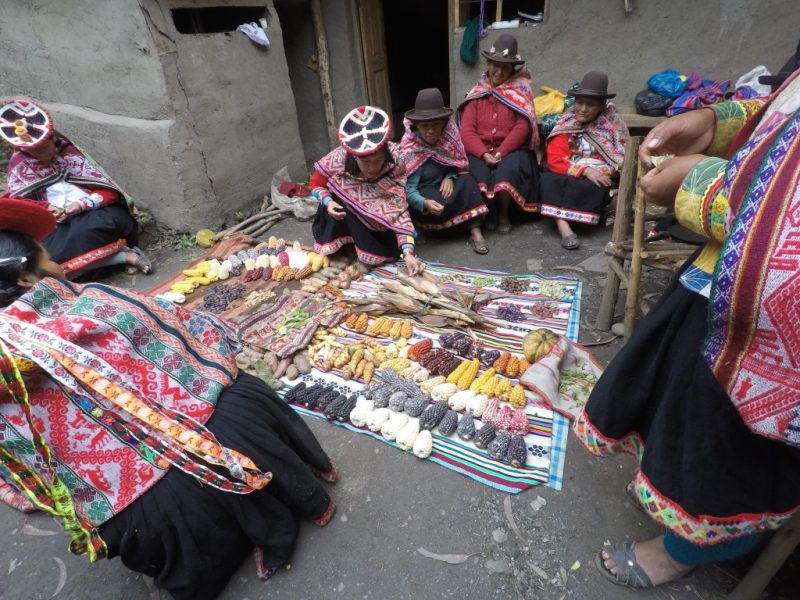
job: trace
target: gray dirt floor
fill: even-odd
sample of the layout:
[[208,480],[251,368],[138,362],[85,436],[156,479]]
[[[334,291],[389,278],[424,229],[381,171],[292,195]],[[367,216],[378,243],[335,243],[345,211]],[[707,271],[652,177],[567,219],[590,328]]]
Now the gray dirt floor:
[[[573,438],[569,443],[562,491],[538,487],[512,497],[368,438],[311,418],[308,422],[338,467],[341,481],[330,488],[339,508],[334,520],[325,528],[303,524],[292,564],[279,571],[267,585],[257,581],[251,561],[244,563],[221,597],[226,600],[277,598],[313,600],[321,599],[514,598],[607,600],[633,598],[709,599],[725,597],[748,568],[750,560],[699,569],[681,581],[651,591],[635,592],[614,586],[601,577],[593,563],[594,554],[607,541],[646,539],[659,533],[658,527],[623,501],[622,489],[635,468],[632,458],[597,459],[588,455]],[[45,515],[26,516],[0,506],[0,600],[49,599],[58,590],[62,566],[66,580],[55,598],[75,600],[94,599],[152,600],[169,596],[156,590],[150,580],[127,570],[118,559],[90,565],[86,558],[68,555],[66,534],[42,535],[37,530],[56,532],[60,528]],[[582,230],[583,247],[574,253],[560,249],[553,223],[542,219],[516,227],[509,236],[490,235],[491,254],[481,258],[470,251],[463,237],[448,236],[430,240],[419,252],[422,258],[450,264],[497,269],[516,273],[572,274],[584,281],[580,341],[591,343],[608,339],[610,334],[592,329],[605,277],[603,248],[611,229]],[[197,253],[197,249],[177,250],[163,246],[154,251],[159,271],[151,277],[118,275],[108,278],[114,284],[145,291],[170,276]],[[772,582],[767,598],[797,598],[800,581],[797,553]],[[310,243],[310,224],[287,220],[273,230],[284,237]],[[456,566],[422,556],[419,547],[435,553],[471,555],[465,562]],[[666,283],[664,275],[647,273],[644,282],[646,294],[656,294]],[[619,341],[593,348],[598,358],[606,364],[622,345]],[[509,506],[515,526],[507,518]]]

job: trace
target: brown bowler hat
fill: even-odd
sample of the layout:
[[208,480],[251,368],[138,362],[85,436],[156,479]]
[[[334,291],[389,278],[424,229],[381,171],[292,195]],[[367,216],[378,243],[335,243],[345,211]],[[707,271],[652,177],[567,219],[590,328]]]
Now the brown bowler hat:
[[614,98],[617,94],[613,93],[608,93],[608,77],[606,73],[599,71],[592,71],[584,75],[578,88],[568,91],[567,94],[576,97],[582,96],[606,99]]
[[490,50],[481,52],[484,57],[491,61],[503,63],[509,63],[517,65],[525,63],[518,51],[518,45],[515,37],[506,33],[502,33],[495,41]]
[[411,121],[420,122],[442,120],[448,119],[454,112],[451,108],[444,106],[443,96],[441,92],[438,88],[428,88],[419,91],[416,98],[414,109],[410,110],[405,113],[405,117]]

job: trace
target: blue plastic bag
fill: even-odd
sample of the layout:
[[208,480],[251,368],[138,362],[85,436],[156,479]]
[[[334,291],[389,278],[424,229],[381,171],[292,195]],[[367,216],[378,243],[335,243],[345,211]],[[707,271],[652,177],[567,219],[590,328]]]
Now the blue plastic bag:
[[687,81],[677,71],[671,70],[667,70],[654,74],[649,78],[647,83],[649,88],[660,95],[672,98],[677,98],[684,92],[687,86]]

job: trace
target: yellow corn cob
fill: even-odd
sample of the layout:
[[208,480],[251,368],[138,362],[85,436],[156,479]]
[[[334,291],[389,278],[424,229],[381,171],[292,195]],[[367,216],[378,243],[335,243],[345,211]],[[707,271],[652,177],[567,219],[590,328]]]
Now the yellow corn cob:
[[379,335],[384,336],[389,336],[393,325],[393,321],[389,319],[385,319],[387,320],[383,323],[380,333],[379,331]]
[[495,390],[495,396],[501,399],[505,399],[511,391],[512,385],[509,379],[501,378]]
[[456,385],[461,389],[468,389],[475,378],[478,372],[480,364],[477,359],[470,360],[469,364],[465,371],[461,376]]
[[481,387],[479,393],[483,394],[490,398],[494,397],[499,383],[501,379],[496,375],[487,380]]
[[496,374],[494,368],[488,368],[479,378],[475,379],[470,386],[470,390],[477,393],[481,393],[480,391],[486,383],[490,379]]
[[389,335],[394,339],[398,339],[401,334],[403,323],[399,320],[395,320],[392,324]]
[[524,357],[519,359],[519,370],[518,375],[521,376],[526,372],[530,365],[528,361]]
[[412,321],[408,320],[404,320],[402,325],[401,332],[401,336],[406,339],[412,338],[413,333],[413,325]]
[[512,407],[517,408],[523,408],[526,404],[526,399],[525,395],[524,390],[521,385],[517,384],[512,389],[509,395],[509,401]]
[[398,372],[398,373],[412,364],[409,359],[395,358],[387,360],[380,364],[381,368],[390,368]]
[[447,382],[457,384],[460,379],[461,375],[465,372],[470,361],[464,359],[447,377]]
[[367,329],[369,318],[367,313],[361,313],[359,316],[354,328],[358,331],[364,333]]
[[345,320],[345,326],[346,326],[350,328],[354,328],[355,323],[357,320],[359,316],[357,313],[351,313]]
[[369,327],[367,331],[367,335],[374,337],[380,335],[383,325],[387,319],[384,317],[380,317],[374,321]]
[[519,374],[519,359],[513,355],[509,360],[505,370],[506,376],[514,378]]

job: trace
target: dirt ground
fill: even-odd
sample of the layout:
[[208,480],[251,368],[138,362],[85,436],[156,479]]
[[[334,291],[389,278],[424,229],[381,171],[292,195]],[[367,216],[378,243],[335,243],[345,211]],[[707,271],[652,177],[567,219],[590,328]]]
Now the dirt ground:
[[[308,422],[338,467],[341,480],[330,489],[339,507],[336,517],[325,529],[303,524],[293,561],[266,584],[259,582],[249,561],[242,566],[221,597],[225,600],[254,600],[259,598],[338,599],[502,598],[555,600],[678,599],[724,599],[749,567],[753,558],[699,569],[682,580],[654,590],[635,592],[614,586],[600,576],[592,559],[605,542],[646,539],[658,534],[659,528],[623,500],[623,487],[633,474],[634,460],[624,457],[602,460],[589,456],[573,438],[569,440],[562,491],[539,487],[510,496],[368,438],[311,418]],[[162,597],[149,579],[128,571],[117,559],[94,564],[66,553],[67,539],[59,529],[51,519],[42,515],[27,516],[0,507],[0,600],[46,599],[54,597],[75,600],[153,600]],[[446,236],[430,239],[418,252],[424,260],[511,272],[571,275],[583,282],[580,342],[592,344],[610,339],[610,333],[592,329],[605,278],[604,246],[610,235],[610,228],[581,229],[582,248],[572,253],[561,249],[552,222],[537,219],[515,228],[509,236],[489,235],[490,254],[482,258],[470,251],[463,236]],[[107,280],[121,286],[146,291],[170,276],[199,252],[196,248],[175,249],[175,239],[149,235],[158,272],[150,277],[116,274]],[[796,552],[772,583],[765,598],[795,599],[800,585],[800,556]],[[287,219],[273,230],[284,238],[310,242],[310,224]],[[642,293],[655,296],[668,282],[665,273],[645,271]],[[434,553],[471,555],[464,563],[453,565],[421,555],[420,547]],[[621,347],[621,341],[591,347],[600,361],[606,364]]]

